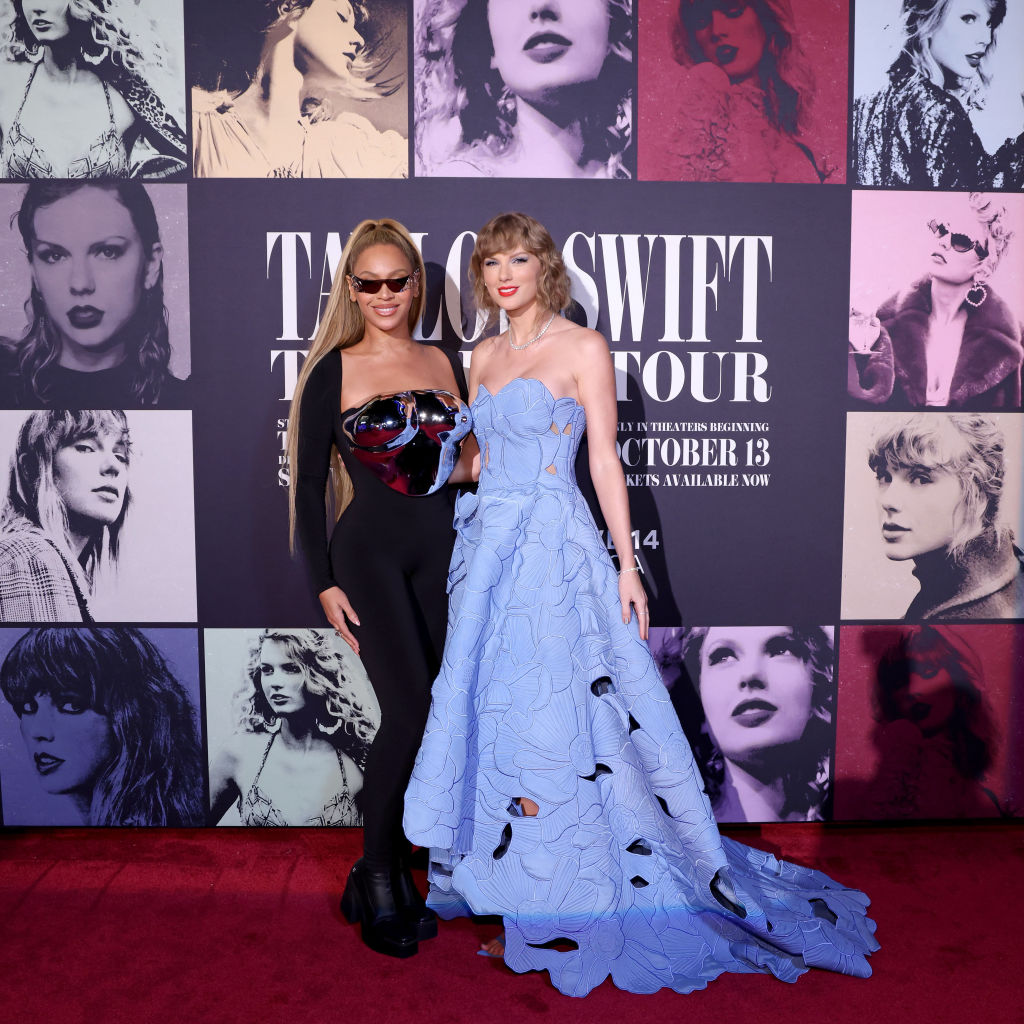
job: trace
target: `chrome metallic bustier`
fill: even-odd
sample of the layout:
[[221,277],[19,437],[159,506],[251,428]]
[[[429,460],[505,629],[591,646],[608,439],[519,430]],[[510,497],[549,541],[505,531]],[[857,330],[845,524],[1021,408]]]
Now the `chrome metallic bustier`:
[[373,397],[359,408],[343,413],[342,428],[354,457],[392,489],[411,496],[424,496],[434,492],[444,485],[458,460],[462,441],[472,428],[471,414],[468,406],[458,397],[444,390],[414,390]]

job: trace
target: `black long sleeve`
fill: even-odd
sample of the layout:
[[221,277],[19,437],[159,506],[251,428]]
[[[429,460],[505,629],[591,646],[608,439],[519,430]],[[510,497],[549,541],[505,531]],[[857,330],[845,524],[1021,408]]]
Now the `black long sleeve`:
[[338,584],[333,576],[328,549],[325,494],[329,474],[331,450],[334,443],[334,424],[340,405],[341,381],[341,359],[336,351],[328,354],[313,368],[303,391],[299,413],[299,426],[295,488],[296,525],[300,546],[313,584],[317,594]]

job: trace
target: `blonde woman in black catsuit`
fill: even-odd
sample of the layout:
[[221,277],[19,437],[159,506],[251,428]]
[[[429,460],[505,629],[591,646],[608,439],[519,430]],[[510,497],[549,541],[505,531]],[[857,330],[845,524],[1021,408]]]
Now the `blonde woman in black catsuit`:
[[[368,754],[361,800],[364,822],[364,855],[352,868],[341,906],[348,920],[361,922],[363,941],[375,951],[402,958],[416,953],[418,941],[436,935],[436,921],[413,886],[401,824],[403,796],[427,716],[431,685],[439,667],[447,619],[446,579],[453,541],[452,506],[445,485],[459,456],[460,444],[471,428],[463,370],[455,355],[413,340],[412,331],[423,310],[423,261],[405,227],[392,220],[366,220],[355,228],[344,251],[321,325],[299,376],[289,422],[291,533],[297,532],[313,582],[328,621],[362,659],[381,708],[381,724]],[[329,538],[325,528],[328,512],[336,523]]]

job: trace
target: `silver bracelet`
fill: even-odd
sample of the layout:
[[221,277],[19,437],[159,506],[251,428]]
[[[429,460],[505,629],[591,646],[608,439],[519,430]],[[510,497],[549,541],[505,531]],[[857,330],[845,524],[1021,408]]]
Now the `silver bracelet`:
[[641,570],[638,564],[632,567],[618,570],[620,576],[626,573],[635,572],[639,573]]

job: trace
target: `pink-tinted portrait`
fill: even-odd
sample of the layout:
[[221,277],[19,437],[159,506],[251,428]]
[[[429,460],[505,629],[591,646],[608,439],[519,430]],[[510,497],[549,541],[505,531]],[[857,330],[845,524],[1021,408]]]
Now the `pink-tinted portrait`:
[[648,180],[843,183],[846,178],[848,0],[648,0],[639,10],[638,177]]
[[1020,410],[1022,402],[1024,287],[1024,196],[1001,193],[901,192],[854,192],[852,199],[850,326],[848,353],[848,392],[855,405],[911,409],[930,407],[964,411]]

